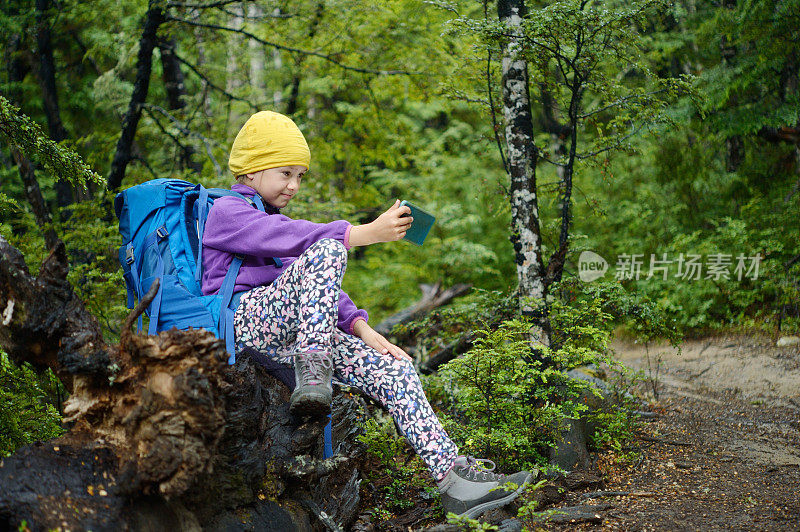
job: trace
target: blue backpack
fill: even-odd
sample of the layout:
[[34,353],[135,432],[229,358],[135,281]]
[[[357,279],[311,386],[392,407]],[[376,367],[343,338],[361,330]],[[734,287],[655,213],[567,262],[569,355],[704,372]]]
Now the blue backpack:
[[[238,196],[263,212],[265,208],[258,194],[251,199],[233,191],[224,189],[209,189],[179,179],[155,179],[128,189],[116,195],[114,204],[123,241],[119,254],[127,290],[127,307],[132,310],[136,299],[141,299],[156,278],[160,279],[160,286],[156,296],[146,310],[150,319],[148,335],[175,327],[179,329],[204,328],[225,341],[229,355],[228,364],[235,364],[233,318],[238,301],[233,292],[236,279],[244,257],[236,254],[217,294],[204,296],[201,289],[202,271],[202,239],[208,213],[215,199],[225,196]],[[324,429],[323,458],[332,457],[332,422],[331,415]],[[275,267],[282,267],[281,259],[274,257]],[[142,331],[142,319],[139,315],[138,330]]]
[[[156,278],[161,280],[157,294],[146,310],[150,319],[148,333],[152,335],[174,327],[179,329],[204,328],[225,341],[230,365],[235,362],[233,339],[233,314],[239,299],[232,292],[244,256],[235,256],[218,293],[213,295],[203,295],[201,288],[202,270],[202,239],[207,215],[215,199],[225,196],[237,196],[264,212],[263,203],[257,194],[252,200],[231,190],[221,189],[209,189],[179,179],[156,179],[132,187],[116,195],[114,204],[123,241],[119,254],[127,290],[127,307],[133,308],[136,299],[141,299]],[[272,258],[278,268],[282,266],[280,259]],[[140,315],[137,329],[142,330],[142,320]]]

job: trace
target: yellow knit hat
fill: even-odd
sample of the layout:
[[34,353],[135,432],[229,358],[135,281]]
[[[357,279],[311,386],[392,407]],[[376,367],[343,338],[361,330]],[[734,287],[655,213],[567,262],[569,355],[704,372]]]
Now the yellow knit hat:
[[310,150],[302,133],[294,122],[287,116],[271,111],[261,111],[252,115],[237,134],[232,146],[228,166],[235,176],[251,173],[266,169],[285,166],[300,165],[310,168]]

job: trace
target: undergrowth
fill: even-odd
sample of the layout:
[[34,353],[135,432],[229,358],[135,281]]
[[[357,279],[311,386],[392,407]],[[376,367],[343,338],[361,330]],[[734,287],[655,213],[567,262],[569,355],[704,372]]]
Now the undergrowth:
[[50,396],[62,392],[63,386],[49,369],[38,376],[28,363],[16,364],[10,361],[6,353],[0,350],[0,457],[9,456],[21,446],[38,441],[45,441],[58,436],[64,432],[60,424],[61,416],[52,403],[59,400]]

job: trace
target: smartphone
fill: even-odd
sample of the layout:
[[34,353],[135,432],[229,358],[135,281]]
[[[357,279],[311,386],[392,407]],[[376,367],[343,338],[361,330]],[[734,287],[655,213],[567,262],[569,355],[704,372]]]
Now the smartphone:
[[[399,207],[407,206],[411,209],[411,215],[414,219],[411,226],[407,231],[404,239],[421,246],[428,234],[435,221],[435,217],[419,207],[407,201],[403,200]],[[402,216],[409,216],[408,213]]]

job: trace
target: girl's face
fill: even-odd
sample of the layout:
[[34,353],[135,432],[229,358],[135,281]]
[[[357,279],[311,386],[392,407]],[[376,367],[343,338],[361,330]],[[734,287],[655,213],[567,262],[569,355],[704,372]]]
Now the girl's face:
[[306,173],[307,167],[300,165],[292,165],[267,169],[248,175],[245,183],[255,189],[263,199],[278,209],[285,207],[294,195],[298,192],[302,177]]

